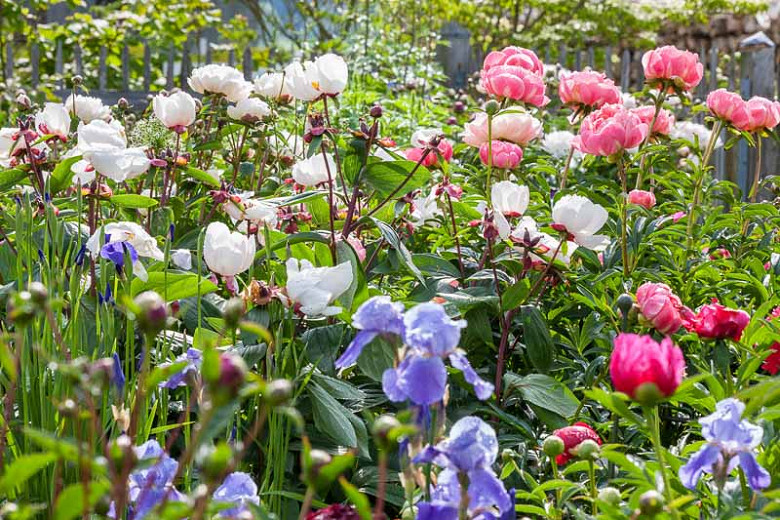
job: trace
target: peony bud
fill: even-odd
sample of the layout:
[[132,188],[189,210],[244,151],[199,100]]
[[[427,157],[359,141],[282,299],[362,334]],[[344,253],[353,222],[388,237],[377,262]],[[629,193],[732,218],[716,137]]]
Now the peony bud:
[[138,309],[137,318],[139,327],[145,334],[154,335],[161,331],[165,326],[168,314],[166,304],[160,295],[153,291],[147,291],[140,294],[135,298],[134,302]]
[[550,435],[544,440],[543,445],[543,449],[544,453],[551,457],[556,457],[564,452],[565,446],[563,439],[562,439],[556,435]]
[[248,370],[243,358],[233,353],[225,352],[220,355],[220,376],[218,382],[219,388],[228,392],[230,396],[235,397],[245,381]]
[[664,507],[664,500],[662,495],[655,490],[649,490],[641,495],[639,501],[640,512],[644,515],[652,518],[663,511]]
[[599,490],[598,499],[602,501],[615,506],[619,505],[622,499],[621,494],[619,490],[613,487],[606,487]]
[[372,426],[371,431],[378,446],[384,450],[391,448],[394,443],[388,437],[392,430],[399,427],[401,424],[396,417],[389,415],[382,415],[375,420]]
[[370,116],[374,118],[378,118],[382,117],[383,113],[383,109],[382,109],[381,105],[377,104],[370,109]]
[[600,452],[600,448],[599,444],[595,441],[591,439],[586,439],[577,446],[571,450],[576,456],[582,459],[587,460],[589,459],[594,460],[598,458]]
[[495,100],[490,100],[485,103],[484,108],[485,112],[490,115],[495,115],[500,109],[500,104]]
[[277,379],[267,383],[265,395],[264,396],[267,403],[272,407],[286,404],[292,396],[293,390],[291,382],[285,379]]
[[226,328],[229,330],[233,330],[238,326],[241,319],[246,311],[245,304],[242,298],[234,297],[227,301],[223,310],[223,318],[225,321]]

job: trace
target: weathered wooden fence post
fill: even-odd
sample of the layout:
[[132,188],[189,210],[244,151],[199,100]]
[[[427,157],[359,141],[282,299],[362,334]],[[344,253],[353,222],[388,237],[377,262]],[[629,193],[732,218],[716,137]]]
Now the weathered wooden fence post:
[[472,50],[470,40],[470,32],[460,25],[455,22],[450,22],[443,27],[440,38],[448,43],[437,47],[437,57],[445,72],[450,81],[451,86],[460,88],[465,87],[467,83],[468,75],[473,71],[475,66],[472,57]]
[[[747,99],[753,96],[760,96],[774,100],[776,93],[776,65],[775,56],[776,44],[761,31],[742,40],[739,45],[742,56],[740,91],[743,98]],[[739,145],[739,155],[737,177],[736,181],[746,196],[750,188],[755,172],[756,164],[756,149],[750,147],[742,140]],[[764,139],[762,143],[762,154],[760,172],[762,176],[773,174],[777,171],[778,147],[772,139]]]

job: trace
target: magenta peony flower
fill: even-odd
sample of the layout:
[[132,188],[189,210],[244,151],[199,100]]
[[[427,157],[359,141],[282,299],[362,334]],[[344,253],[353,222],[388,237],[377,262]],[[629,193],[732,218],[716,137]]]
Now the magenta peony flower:
[[684,377],[685,363],[682,352],[668,337],[659,344],[651,336],[622,333],[614,339],[614,348],[610,361],[610,373],[615,389],[628,395],[633,399],[643,404],[652,404],[660,398],[672,396]]

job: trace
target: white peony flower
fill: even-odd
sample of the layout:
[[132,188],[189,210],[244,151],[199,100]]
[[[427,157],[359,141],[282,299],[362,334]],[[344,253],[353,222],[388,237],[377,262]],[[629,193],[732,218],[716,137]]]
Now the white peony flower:
[[63,141],[67,140],[70,131],[71,117],[65,105],[58,103],[46,103],[43,110],[38,112],[35,116],[35,126],[40,133],[47,135],[55,135]]
[[186,249],[177,249],[171,251],[171,259],[174,265],[179,268],[183,270],[191,270],[192,266],[192,260],[190,251]]
[[288,280],[286,290],[287,296],[292,302],[300,305],[300,311],[310,317],[337,315],[343,309],[339,307],[330,305],[351,286],[353,279],[352,267],[350,262],[345,262],[333,267],[315,267],[307,260],[300,260],[293,258],[289,258],[286,263]]
[[155,96],[153,100],[153,108],[155,116],[168,128],[180,131],[188,127],[195,121],[197,112],[197,106],[193,97],[189,94],[185,92],[180,91],[167,96],[159,95]]
[[501,181],[494,184],[491,188],[491,199],[494,209],[505,216],[510,217],[515,217],[520,216],[524,213],[528,206],[530,198],[529,190],[527,186],[516,184],[510,181]]
[[[555,158],[562,159],[567,158],[572,146],[572,141],[576,136],[568,131],[563,130],[561,131],[556,131],[546,134],[542,140],[541,145],[544,150]],[[583,153],[575,149],[572,159],[573,162],[578,161],[582,158]]]
[[315,86],[317,83],[316,73],[312,62],[307,61],[303,64],[296,61],[289,64],[285,69],[285,76],[288,82],[290,94],[296,99],[302,101],[309,102],[318,98],[321,94]]
[[265,73],[254,81],[255,92],[259,95],[268,98],[283,101],[288,99],[292,96],[289,85],[284,73],[273,72],[271,73]]
[[238,221],[246,220],[258,225],[266,224],[272,229],[276,227],[278,218],[278,210],[277,206],[258,200],[236,196],[237,200],[229,199],[222,206],[224,210],[233,220]]
[[411,137],[411,143],[412,147],[419,148],[426,148],[432,139],[439,135],[443,135],[442,129],[430,128],[422,128],[424,129],[419,129],[414,132]]
[[281,130],[278,135],[270,135],[267,139],[267,143],[272,153],[278,157],[287,156],[302,156],[304,152],[304,145],[303,138]]
[[570,234],[576,243],[587,248],[597,250],[603,250],[609,242],[609,237],[594,234],[601,229],[608,219],[608,212],[601,206],[580,195],[564,195],[554,205],[552,211],[552,217],[555,227]]
[[290,95],[302,101],[312,101],[323,95],[335,96],[341,93],[347,85],[348,79],[348,68],[343,58],[337,55],[328,53],[312,61],[307,61],[302,64],[296,61],[288,65],[285,69],[285,77],[288,82]]
[[554,258],[554,261],[559,261],[566,265],[570,265],[571,259],[574,252],[578,247],[576,243],[571,241],[567,241],[562,243],[556,238],[546,233],[539,233],[535,236],[540,237],[535,249],[538,254],[531,253],[532,258],[537,260],[546,262]]
[[[107,123],[101,120],[95,120],[88,124],[81,123],[77,132],[77,148],[81,153],[84,159],[99,173],[115,181],[119,182],[137,177],[147,171],[151,163],[142,148],[128,148],[124,128],[117,122]],[[79,171],[87,172],[86,168],[79,166]]]
[[251,93],[253,88],[251,83],[245,80],[242,72],[233,67],[220,64],[210,64],[193,70],[188,81],[189,86],[196,92],[202,94],[219,94],[223,95],[231,102],[236,103],[248,97]]
[[108,121],[111,117],[110,108],[104,105],[101,99],[95,97],[76,95],[71,94],[65,101],[64,105],[71,115],[74,115],[84,123],[89,123],[96,120],[101,120]]
[[[492,118],[491,135],[492,140],[505,140],[523,146],[542,135],[542,122],[527,113],[514,110],[499,113]],[[464,130],[463,141],[471,146],[479,147],[489,141],[487,118],[487,114],[482,113],[477,115],[473,121],[465,125]]]
[[225,277],[232,277],[249,269],[253,262],[256,249],[255,240],[238,232],[231,232],[225,223],[213,222],[207,227],[203,251],[204,259],[210,270]]
[[[704,150],[708,144],[711,134],[711,130],[704,125],[688,121],[676,121],[671,130],[669,135],[671,139],[683,140],[694,144],[698,138],[698,144],[700,149]],[[723,146],[723,142],[719,136],[715,144],[715,148]]]
[[531,239],[535,238],[539,233],[537,224],[533,218],[529,216],[523,216],[519,221],[511,233],[511,238],[518,240],[525,240],[526,231],[528,234],[528,238]]
[[230,118],[237,120],[241,120],[249,122],[254,122],[262,120],[271,115],[271,110],[267,103],[257,98],[247,98],[240,101],[235,105],[232,105],[227,108],[227,113]]
[[22,142],[20,138],[21,135],[18,128],[9,128],[0,128],[0,166],[5,167],[10,167],[11,161],[14,151],[17,151]]
[[84,154],[88,152],[95,152],[119,149],[127,147],[127,138],[123,127],[118,122],[108,123],[99,119],[86,124],[80,122],[77,132],[77,148]]
[[413,225],[417,226],[421,226],[426,224],[438,227],[437,217],[443,214],[440,208],[434,191],[432,190],[427,197],[419,197],[414,199],[412,203],[413,210],[410,214],[410,218]]
[[292,176],[296,183],[305,186],[315,186],[329,181],[329,177],[328,172],[330,172],[330,180],[336,173],[336,164],[331,154],[321,155],[323,154],[317,154],[309,158],[298,161],[293,167],[292,172]]

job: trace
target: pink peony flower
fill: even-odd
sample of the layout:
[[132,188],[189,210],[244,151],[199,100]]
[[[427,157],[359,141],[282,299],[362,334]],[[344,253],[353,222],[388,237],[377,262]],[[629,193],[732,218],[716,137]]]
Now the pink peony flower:
[[621,103],[622,99],[621,93],[612,80],[607,78],[605,74],[589,70],[561,74],[559,89],[559,96],[563,104],[578,107],[599,108],[603,105]]
[[646,282],[639,287],[636,294],[639,311],[644,318],[651,323],[654,328],[663,334],[670,334],[675,332],[683,326],[684,320],[683,316],[691,315],[691,311],[684,306],[668,285],[661,283]]
[[[506,140],[522,146],[528,143],[542,134],[542,122],[527,113],[514,111],[496,114],[492,119],[492,127],[491,136],[493,140]],[[466,144],[477,147],[488,142],[488,115],[480,112],[473,121],[465,125],[463,139]]]
[[[442,139],[439,144],[436,150],[432,150],[424,159],[422,165],[428,167],[434,166],[438,164],[438,156],[440,155],[445,162],[449,162],[453,155],[453,148],[451,143],[447,139]],[[424,152],[424,148],[415,147],[407,149],[403,153],[409,161],[419,162]]]
[[677,87],[687,91],[691,90],[699,84],[703,76],[703,66],[700,62],[697,54],[678,49],[672,46],[664,46],[645,53],[642,58],[642,62],[645,77],[649,83],[657,83],[661,81],[672,81]]
[[573,146],[584,153],[600,156],[609,156],[637,146],[645,139],[648,129],[648,125],[642,122],[637,115],[626,109],[621,104],[606,105],[585,117],[582,122],[579,135],[573,140]]
[[[658,398],[653,393],[666,397],[672,396],[684,378],[685,364],[682,352],[667,336],[659,345],[651,336],[622,333],[614,339],[614,348],[610,361],[610,373],[615,389],[628,395],[634,399],[648,404]],[[656,392],[644,392],[645,385],[654,385]]]
[[522,67],[507,65],[500,65],[487,69],[483,69],[481,77],[481,85],[486,93],[498,97],[521,101],[539,107],[546,105],[550,101],[545,95],[545,85],[542,77]]
[[[652,129],[652,134],[668,135],[673,128],[675,121],[675,116],[665,109],[662,108],[659,112]],[[643,106],[631,110],[631,112],[638,116],[642,122],[646,124],[649,127],[652,122],[655,115],[655,106]]]
[[721,88],[712,92],[707,96],[706,103],[711,113],[718,118],[737,127],[745,126],[748,120],[746,103],[739,94]]
[[[523,155],[523,151],[521,147],[513,143],[495,140],[492,143],[492,166],[503,169],[513,169],[521,162]],[[488,142],[480,145],[480,158],[485,165],[489,164],[489,156],[490,150]]]
[[541,77],[544,75],[544,67],[542,63],[534,52],[528,49],[513,46],[509,46],[499,51],[491,51],[485,58],[483,64],[483,72],[487,72],[490,69],[497,66],[516,66],[527,70]]
[[722,339],[729,338],[735,341],[739,341],[743,332],[750,320],[750,315],[744,311],[728,308],[718,303],[716,299],[711,303],[701,307],[695,316],[692,316],[684,321],[684,325],[687,330],[694,332],[702,339]]
[[683,211],[679,211],[672,214],[672,217],[673,223],[676,223],[687,215],[687,213]]
[[643,190],[639,190],[635,189],[630,192],[628,198],[629,203],[641,206],[647,209],[650,209],[655,206],[656,202],[655,196],[652,192]]
[[771,130],[780,123],[780,103],[759,96],[755,96],[745,102],[746,116],[744,121],[739,120],[733,124],[740,130],[751,132],[763,131],[764,129]]

